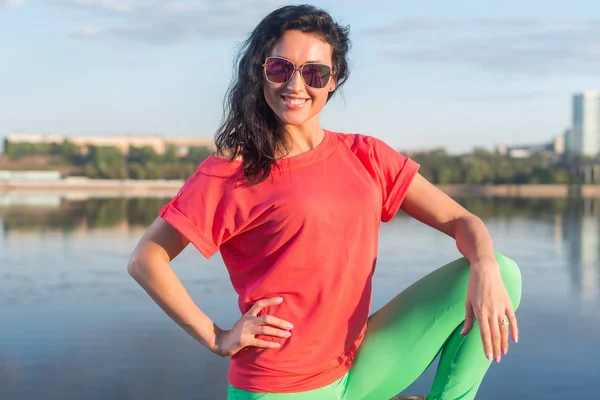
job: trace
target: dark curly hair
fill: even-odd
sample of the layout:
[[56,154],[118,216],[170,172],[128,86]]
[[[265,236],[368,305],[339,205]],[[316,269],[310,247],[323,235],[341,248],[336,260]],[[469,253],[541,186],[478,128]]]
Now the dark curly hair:
[[266,102],[263,89],[264,83],[263,64],[277,42],[287,30],[297,30],[315,35],[332,46],[333,68],[337,80],[334,92],[329,92],[327,102],[338,88],[342,86],[349,76],[347,55],[350,48],[349,28],[338,25],[326,11],[310,5],[283,6],[273,11],[261,21],[242,44],[237,60],[237,66],[233,80],[225,95],[223,121],[215,136],[215,144],[220,154],[226,149],[230,150],[229,159],[233,160],[241,155],[242,161],[242,172],[246,180],[252,184],[260,183],[268,177],[276,163],[276,156],[287,152],[284,132],[274,113]]

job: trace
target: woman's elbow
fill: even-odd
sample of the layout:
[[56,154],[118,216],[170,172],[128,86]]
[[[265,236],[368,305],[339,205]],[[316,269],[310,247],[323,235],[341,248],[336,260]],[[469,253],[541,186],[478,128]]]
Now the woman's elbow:
[[135,280],[139,282],[144,279],[148,275],[160,270],[164,265],[168,265],[170,260],[168,253],[163,247],[151,240],[141,240],[138,245],[132,253],[127,264],[127,271]]
[[138,281],[146,275],[150,266],[152,262],[153,257],[156,257],[151,248],[151,246],[148,246],[144,243],[140,243],[130,256],[127,266],[127,270],[129,274],[133,278]]
[[140,261],[138,253],[134,251],[132,255],[131,255],[127,264],[127,271],[130,276],[137,280],[141,274],[141,270],[143,269],[143,263]]

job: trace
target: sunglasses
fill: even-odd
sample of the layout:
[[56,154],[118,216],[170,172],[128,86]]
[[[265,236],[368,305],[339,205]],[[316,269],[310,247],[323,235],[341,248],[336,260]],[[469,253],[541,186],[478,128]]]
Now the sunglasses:
[[328,83],[332,75],[331,67],[325,64],[317,63],[306,63],[298,67],[291,61],[280,57],[268,57],[263,65],[265,76],[268,82],[272,83],[281,84],[289,82],[294,74],[296,70],[300,71],[305,84],[310,87],[318,89],[324,88]]

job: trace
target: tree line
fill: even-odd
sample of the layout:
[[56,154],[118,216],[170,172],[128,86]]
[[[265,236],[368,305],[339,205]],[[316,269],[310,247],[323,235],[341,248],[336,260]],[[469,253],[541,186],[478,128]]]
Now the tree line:
[[206,147],[191,147],[184,155],[180,155],[175,146],[168,146],[163,155],[158,153],[150,146],[135,147],[131,145],[126,153],[114,146],[87,146],[83,148],[70,141],[66,140],[61,144],[33,143],[14,143],[6,142],[5,147],[5,154],[12,160],[17,160],[36,155],[44,155],[52,157],[51,167],[70,166],[77,167],[78,174],[92,179],[185,179],[194,173],[199,163],[211,154],[212,150]]
[[[15,160],[33,155],[49,155],[53,157],[52,166],[66,165],[79,167],[78,174],[91,178],[114,179],[185,179],[194,173],[199,163],[211,154],[212,150],[205,147],[192,147],[185,155],[180,155],[175,147],[171,146],[167,148],[164,154],[158,154],[151,146],[139,147],[130,147],[126,154],[111,146],[88,146],[84,149],[66,139],[62,144],[12,143],[5,143],[5,153],[10,159]],[[469,154],[453,155],[441,149],[409,155],[420,165],[420,173],[436,184],[552,184],[581,183],[583,178],[577,172],[577,165],[583,161],[541,154],[535,154],[526,158],[513,158],[494,152],[478,149]]]
[[[7,233],[11,231],[23,231],[56,230],[66,232],[74,232],[83,228],[113,228],[125,223],[129,226],[148,226],[155,219],[158,212],[171,198],[123,198],[91,199],[80,201],[64,201],[57,209],[37,208],[28,209],[26,213],[19,207],[0,207],[0,228]],[[556,214],[563,215],[566,222],[579,220],[593,209],[598,209],[599,200],[593,198],[596,207],[586,207],[584,203],[589,200],[578,198],[526,199],[508,198],[460,197],[456,200],[467,209],[484,219],[491,218],[521,218],[554,222]],[[396,218],[404,218],[405,214],[399,213]]]
[[583,161],[564,157],[559,157],[542,154],[537,154],[524,158],[513,158],[498,153],[480,149],[476,149],[472,153],[459,155],[451,155],[443,149],[414,155],[410,157],[420,164],[420,173],[435,184],[554,184],[581,183],[582,179],[579,174],[572,172],[577,170],[576,165]]

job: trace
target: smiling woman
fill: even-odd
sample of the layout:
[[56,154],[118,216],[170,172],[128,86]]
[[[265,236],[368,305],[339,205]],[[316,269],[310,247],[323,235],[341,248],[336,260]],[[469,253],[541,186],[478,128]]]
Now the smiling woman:
[[[418,172],[419,165],[372,136],[334,132],[320,127],[319,116],[329,99],[347,79],[348,30],[336,24],[328,13],[311,6],[288,6],[273,11],[260,22],[243,47],[235,79],[226,98],[225,120],[216,137],[217,153],[205,159],[172,200],[165,205],[136,248],[127,269],[171,318],[213,353],[230,358],[229,399],[296,400],[387,400],[413,383],[441,352],[439,367],[428,399],[473,399],[492,360],[499,362],[508,351],[509,329],[516,342],[518,330],[514,311],[521,297],[520,271],[513,261],[495,252],[491,237],[483,222],[425,180]],[[372,278],[377,261],[380,223],[391,221],[400,210],[453,238],[464,257],[437,269],[403,291],[371,316]],[[191,242],[207,259],[220,251],[237,295],[241,316],[230,330],[221,329],[195,305],[168,264]]]
[[[284,33],[271,52],[272,56],[268,57],[265,63],[265,77],[269,84],[264,85],[264,94],[266,101],[284,128],[305,125],[314,131],[318,130],[318,116],[328,100],[328,94],[335,89],[335,81],[331,79],[332,49],[329,44],[315,37],[296,30],[291,30]],[[295,67],[294,60],[301,66]]]
[[[277,158],[289,157],[315,146],[322,140],[322,133],[313,138],[313,133],[320,131],[319,114],[325,105],[348,78],[349,73],[347,57],[350,46],[347,29],[334,23],[327,13],[317,14],[312,8],[300,6],[299,8],[287,7],[272,13],[256,27],[244,44],[240,55],[237,76],[229,90],[225,104],[225,119],[217,134],[216,143],[221,154],[226,154],[230,160],[237,158],[243,160],[243,170],[247,179],[257,183],[267,178]],[[309,141],[308,148],[293,140],[298,133]],[[297,129],[302,126],[302,133]]]

